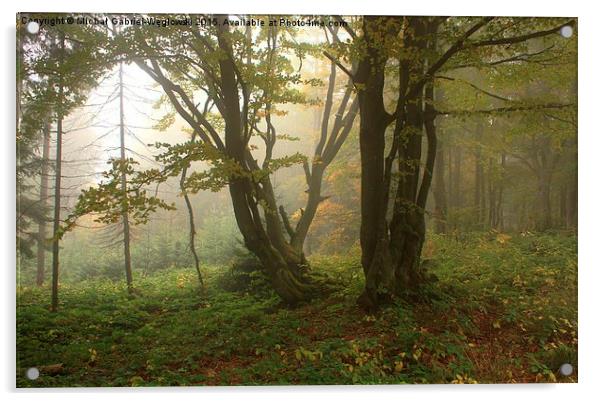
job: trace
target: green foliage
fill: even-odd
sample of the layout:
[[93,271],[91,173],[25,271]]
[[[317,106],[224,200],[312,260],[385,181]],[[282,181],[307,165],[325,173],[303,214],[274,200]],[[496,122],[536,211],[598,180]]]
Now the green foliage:
[[57,235],[61,237],[65,231],[72,229],[77,218],[90,214],[94,214],[96,223],[111,224],[119,221],[126,213],[134,224],[147,224],[150,214],[160,209],[169,210],[175,210],[175,205],[169,204],[157,197],[147,195],[147,190],[141,187],[146,181],[136,177],[129,179],[128,186],[123,190],[123,175],[133,177],[135,173],[134,166],[139,163],[130,158],[124,160],[120,159],[112,159],[106,163],[111,165],[111,169],[102,173],[103,180],[97,186],[82,190],[75,208],[62,229]]
[[247,293],[258,295],[264,295],[270,292],[269,278],[267,277],[259,260],[247,251],[239,255],[234,261],[231,267],[223,274],[219,278],[217,283],[219,287],[227,291]]
[[[141,386],[247,384],[328,384],[525,382],[575,381],[577,376],[565,378],[556,373],[560,364],[569,362],[577,367],[576,237],[559,234],[512,236],[487,233],[469,235],[461,240],[437,235],[425,247],[439,281],[433,285],[438,296],[429,302],[412,305],[400,301],[371,316],[358,311],[354,301],[363,287],[357,255],[312,258],[313,271],[341,283],[341,290],[292,310],[283,307],[271,290],[259,296],[221,290],[225,268],[205,266],[207,289],[200,295],[193,269],[171,269],[137,280],[140,295],[129,300],[123,284],[99,279],[61,286],[62,304],[57,313],[47,311],[47,289],[24,287],[18,291],[17,328],[17,386]],[[24,370],[31,366],[43,366],[62,363],[64,369],[56,374],[43,374],[35,383],[24,378]]]
[[20,18],[26,15],[31,18],[54,18],[56,14],[37,14],[33,13],[17,15],[17,97],[18,105],[16,141],[17,163],[16,169],[17,193],[17,250],[21,256],[31,257],[33,245],[39,240],[33,229],[40,222],[48,219],[47,210],[39,205],[39,199],[35,195],[41,173],[42,164],[49,162],[42,160],[39,149],[43,140],[43,132],[47,123],[49,127],[59,119],[69,115],[74,109],[84,103],[89,93],[112,63],[111,59],[107,57],[108,37],[95,26],[79,25],[58,25],[42,24],[37,35],[29,35]]

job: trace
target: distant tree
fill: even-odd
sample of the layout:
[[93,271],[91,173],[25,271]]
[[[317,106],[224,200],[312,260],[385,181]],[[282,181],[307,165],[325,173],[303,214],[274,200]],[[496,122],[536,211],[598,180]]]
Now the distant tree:
[[[54,166],[55,177],[54,188],[54,226],[52,244],[53,271],[52,288],[52,311],[56,310],[58,306],[59,243],[61,219],[61,175],[63,120],[72,110],[83,103],[89,90],[94,86],[107,65],[107,61],[103,57],[104,49],[107,42],[105,33],[93,27],[73,25],[74,26],[42,26],[35,36],[31,34],[19,43],[20,54],[19,85],[18,95],[23,107],[18,108],[19,121],[17,136],[18,158],[17,181],[20,189],[17,193],[20,198],[18,206],[24,216],[36,216],[35,220],[40,224],[44,224],[46,210],[38,199],[24,208],[25,195],[23,178],[31,173],[32,162],[39,163],[40,157],[35,155],[31,144],[43,142],[44,128],[47,124],[54,124],[56,131],[56,152]],[[30,242],[23,234],[18,241],[21,250],[26,252]],[[18,233],[22,233],[29,225],[23,217],[18,223]],[[22,24],[18,31],[23,39],[25,29]],[[40,176],[48,174],[37,168],[35,175]],[[23,167],[19,175],[19,165]]]
[[[47,209],[48,199],[49,180],[50,150],[50,123],[48,122],[44,127],[42,151],[42,163],[40,177],[40,196],[39,200],[40,204],[40,209],[44,211]],[[36,284],[39,286],[43,285],[45,276],[45,257],[47,245],[47,238],[46,219],[42,219],[39,223],[37,245],[37,265]]]

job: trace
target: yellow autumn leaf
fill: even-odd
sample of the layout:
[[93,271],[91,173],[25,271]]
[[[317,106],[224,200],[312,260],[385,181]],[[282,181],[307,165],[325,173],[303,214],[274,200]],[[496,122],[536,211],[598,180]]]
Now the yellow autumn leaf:
[[499,233],[496,237],[496,241],[500,244],[504,244],[508,242],[512,237],[509,235],[501,233]]

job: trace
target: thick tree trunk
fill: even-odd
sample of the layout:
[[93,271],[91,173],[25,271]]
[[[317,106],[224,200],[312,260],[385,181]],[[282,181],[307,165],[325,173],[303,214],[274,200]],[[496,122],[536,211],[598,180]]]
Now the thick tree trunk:
[[359,62],[357,71],[354,78],[354,83],[362,87],[358,93],[360,114],[360,128],[359,132],[361,167],[361,212],[360,243],[362,251],[362,264],[367,281],[366,285],[369,286],[368,277],[375,277],[375,273],[369,273],[375,256],[377,244],[381,243],[380,248],[385,249],[384,243],[388,240],[382,237],[386,234],[385,211],[382,206],[382,201],[389,189],[384,187],[384,168],[385,132],[390,122],[390,115],[386,112],[383,99],[385,59],[376,45],[371,39],[375,35],[382,21],[377,17],[364,17],[364,24],[365,35],[368,39],[367,55]]
[[[437,152],[437,139],[435,122],[434,95],[434,81],[430,80],[425,84],[424,93],[420,91],[415,98],[405,99],[405,120],[404,127],[409,130],[409,139],[404,141],[399,153],[399,169],[401,177],[397,190],[396,199],[391,226],[391,250],[393,262],[396,267],[398,293],[417,294],[425,278],[421,263],[421,255],[426,233],[425,224],[425,208],[432,181]],[[427,40],[430,35],[436,33],[436,25],[432,25],[423,17],[410,18],[410,24],[415,36],[408,39],[405,46],[416,49],[424,58],[413,63],[409,70],[409,77],[422,76],[428,57],[424,52],[428,50],[435,52],[436,43],[434,38]],[[420,165],[422,153],[422,136],[424,131],[426,134],[428,146],[424,168],[421,173]]]
[[[44,133],[42,153],[42,164],[40,180],[40,207],[45,211],[48,203],[48,197],[49,187],[48,183],[49,165],[50,133],[50,125],[48,122],[44,128]],[[45,275],[45,260],[47,235],[46,224],[46,217],[40,221],[38,230],[37,253],[37,267],[36,282],[37,286],[43,286]]]
[[[383,32],[383,28],[392,21],[384,17],[364,17],[363,28],[367,46],[366,54],[359,62],[354,78],[354,84],[361,89],[358,92],[360,119],[359,139],[360,143],[361,178],[361,209],[360,244],[362,251],[361,260],[365,278],[365,288],[357,303],[365,309],[374,309],[381,302],[383,297],[390,297],[395,291],[395,273],[390,253],[387,217],[388,199],[392,165],[396,149],[392,148],[391,152],[385,162],[385,133],[388,126],[393,120],[385,110],[383,97],[386,57],[381,53],[382,49],[378,43],[383,40],[383,36],[392,32]],[[398,31],[400,27],[393,27],[393,30]]]
[[[227,56],[220,58],[221,86],[224,108],[226,154],[243,169],[243,174],[238,174],[231,179],[229,186],[235,217],[246,246],[260,261],[272,283],[273,288],[286,303],[293,304],[308,298],[313,289],[304,273],[304,256],[298,253],[284,240],[283,227],[278,215],[275,199],[269,178],[264,179],[259,183],[252,182],[249,173],[254,163],[249,153],[243,133],[243,116],[241,112],[235,65],[231,57],[232,49],[227,26],[221,24],[217,26],[219,47]],[[258,207],[259,202],[264,206],[265,228]]]
[[[390,152],[385,160],[385,130],[392,120],[383,105],[384,70],[385,60],[380,43],[386,35],[397,35],[400,28],[379,17],[364,17],[364,30],[367,46],[366,56],[360,61],[355,80],[356,85],[362,85],[359,93],[360,107],[360,142],[362,177],[361,208],[362,214],[360,238],[362,249],[362,264],[365,276],[365,290],[357,301],[364,309],[373,309],[393,296],[416,290],[422,281],[420,258],[425,235],[424,209],[431,182],[436,155],[436,136],[434,124],[433,88],[430,84],[427,96],[428,111],[424,114],[422,90],[417,90],[409,97],[414,78],[423,74],[424,62],[402,60],[399,67],[399,89],[400,97],[396,111],[397,119]],[[415,49],[420,52],[425,50],[427,43],[425,39],[426,19],[422,17],[408,17],[410,34],[404,35],[404,48]],[[392,164],[397,155],[399,181],[395,194],[391,223],[387,224],[387,211],[392,180]],[[426,164],[420,185],[420,164],[422,152],[422,133],[425,126],[429,145]],[[383,26],[388,27],[389,31],[382,33]]]
[[[395,266],[398,286],[397,292],[412,295],[417,293],[424,282],[425,278],[421,263],[422,250],[426,235],[425,214],[426,202],[432,179],[432,173],[435,163],[437,152],[437,141],[436,130],[434,122],[435,116],[433,105],[433,85],[431,81],[426,87],[425,94],[424,111],[418,101],[407,106],[407,124],[414,128],[417,132],[424,126],[428,141],[427,157],[420,185],[418,187],[419,163],[415,169],[407,169],[401,177],[410,177],[410,179],[402,179],[398,188],[397,197],[397,203],[391,223],[391,251],[393,262]],[[420,159],[422,139],[419,135],[415,140],[408,141],[406,151],[399,153],[406,155],[406,165],[413,165],[407,161],[415,160],[417,164]]]

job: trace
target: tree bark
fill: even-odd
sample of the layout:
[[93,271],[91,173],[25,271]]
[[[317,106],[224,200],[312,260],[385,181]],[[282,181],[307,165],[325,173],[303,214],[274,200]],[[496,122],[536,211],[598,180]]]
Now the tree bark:
[[502,232],[505,228],[503,196],[505,179],[506,179],[506,156],[505,152],[502,152],[501,159],[501,176],[500,180],[498,184],[497,219],[497,224],[496,228],[500,229]]
[[[425,84],[424,91],[417,92],[416,98],[405,98],[405,120],[404,127],[409,130],[410,139],[403,141],[399,153],[399,169],[401,176],[397,191],[391,226],[391,250],[393,262],[395,266],[398,287],[397,292],[412,295],[416,294],[424,282],[425,277],[421,262],[422,249],[426,236],[425,217],[426,202],[432,181],[437,152],[437,138],[435,122],[434,95],[434,83],[432,77]],[[426,66],[430,61],[426,51],[436,52],[436,31],[437,25],[423,17],[410,18],[410,26],[414,33],[414,37],[410,37],[404,46],[417,49],[418,53],[422,55],[419,59],[414,61],[408,72],[410,77],[425,75]],[[422,173],[420,167],[422,151],[422,132],[426,133],[428,147],[425,164]]]
[[[48,183],[49,165],[50,135],[50,125],[48,122],[44,128],[43,136],[42,163],[40,181],[40,207],[45,211],[48,203],[48,197],[49,187]],[[45,278],[45,260],[47,235],[46,222],[46,217],[40,221],[38,229],[37,256],[37,267],[36,282],[37,286],[42,286]]]
[[578,224],[578,208],[577,210],[578,202],[578,186],[577,167],[575,170],[570,181],[568,192],[567,207],[567,226],[570,228],[576,229]]
[[497,214],[498,216],[497,207],[497,190],[495,181],[493,178],[494,161],[492,157],[488,157],[488,168],[487,173],[489,177],[488,182],[488,204],[489,202],[487,224],[488,228],[497,228]]
[[[130,225],[127,207],[127,176],[124,169],[121,175],[121,189],[125,202],[122,215],[124,255],[124,264],[128,293],[133,294],[134,290],[133,283],[133,277],[131,264],[130,243]],[[123,166],[125,166],[126,159],[125,148],[125,132],[124,109],[124,97],[123,90],[124,86],[123,79],[123,64],[120,62],[119,69],[119,88],[120,110],[120,158]]]
[[447,230],[447,200],[445,184],[445,150],[443,146],[438,146],[435,164],[435,181],[433,191],[435,206],[435,211],[434,215],[435,221],[435,232],[439,234],[444,234]]
[[[427,110],[423,110],[424,95],[415,78],[424,75],[425,59],[414,60],[400,59],[399,70],[399,97],[396,112],[396,121],[391,148],[387,157],[384,157],[386,128],[394,119],[385,111],[383,99],[385,56],[382,52],[382,37],[395,37],[401,27],[385,17],[364,17],[364,33],[366,45],[366,56],[360,61],[355,79],[356,86],[360,85],[360,141],[362,182],[361,197],[361,224],[360,241],[362,249],[362,264],[365,276],[365,289],[357,301],[364,309],[373,309],[395,296],[416,290],[422,280],[420,258],[425,235],[424,209],[430,187],[437,149],[434,119],[432,80],[427,85],[426,104]],[[426,47],[427,19],[423,17],[408,17],[403,47],[414,50],[423,58]],[[392,165],[396,157],[399,180],[393,203],[391,222],[387,223],[387,212],[392,181]],[[420,184],[420,164],[422,152],[422,133],[425,128],[427,133],[428,145],[427,159]]]
[[482,228],[483,220],[484,183],[484,170],[482,160],[481,142],[483,135],[483,125],[481,121],[478,121],[476,128],[475,137],[476,141],[475,160],[475,177],[474,198],[475,220],[477,227]]
[[[313,289],[308,279],[303,273],[304,257],[295,251],[283,238],[283,228],[279,218],[273,191],[268,177],[257,183],[252,181],[249,174],[243,174],[232,177],[229,184],[229,188],[236,220],[247,248],[258,257],[271,281],[273,288],[283,300],[291,305],[307,299]],[[221,75],[220,83],[224,106],[225,136],[226,155],[237,163],[244,172],[250,172],[255,164],[248,150],[242,127],[243,116],[240,107],[236,72],[236,68],[232,59],[232,48],[229,38],[229,28],[220,23],[217,27],[218,46],[226,54],[219,61]],[[264,229],[258,205],[262,201],[266,225]]]
[[567,220],[568,222],[567,213],[567,202],[568,194],[567,187],[566,183],[561,183],[558,194],[559,202],[559,220],[563,228],[568,228]]
[[464,207],[464,199],[462,189],[462,148],[456,145],[454,155],[454,174],[453,178],[454,198],[454,208],[460,208]]
[[[388,186],[385,180],[385,131],[392,121],[384,106],[383,94],[386,57],[382,53],[375,38],[380,27],[387,22],[387,18],[375,17],[364,17],[364,34],[367,46],[366,55],[359,61],[357,71],[354,77],[354,84],[361,88],[358,93],[360,116],[360,128],[359,132],[361,173],[361,210],[360,243],[362,251],[362,265],[366,279],[365,299],[367,306],[377,303],[377,290],[381,281],[390,281],[391,277],[390,257],[386,255],[388,251],[388,239],[386,219],[386,207],[388,202],[382,202],[388,195]],[[388,282],[384,287],[391,287]]]
[[194,215],[192,204],[189,196],[186,190],[185,186],[185,182],[188,168],[184,167],[182,170],[182,173],[180,181],[180,187],[183,193],[184,198],[188,212],[189,222],[189,245],[194,261],[198,279],[200,285],[203,286],[204,284],[202,274],[200,268],[200,260],[196,250],[195,241],[196,233]]
[[551,189],[551,174],[543,169],[539,171],[537,179],[537,196],[536,213],[538,217],[537,220],[537,229],[540,231],[544,231],[552,227]]
[[[52,282],[51,305],[51,311],[55,313],[58,309],[58,294],[59,272],[59,260],[60,244],[59,233],[60,229],[61,197],[62,140],[63,132],[63,89],[62,73],[59,71],[59,77],[57,117],[57,125],[55,178],[54,199],[54,214],[53,235],[52,258]],[[63,66],[65,47],[65,38],[64,33],[60,32],[59,66]]]

